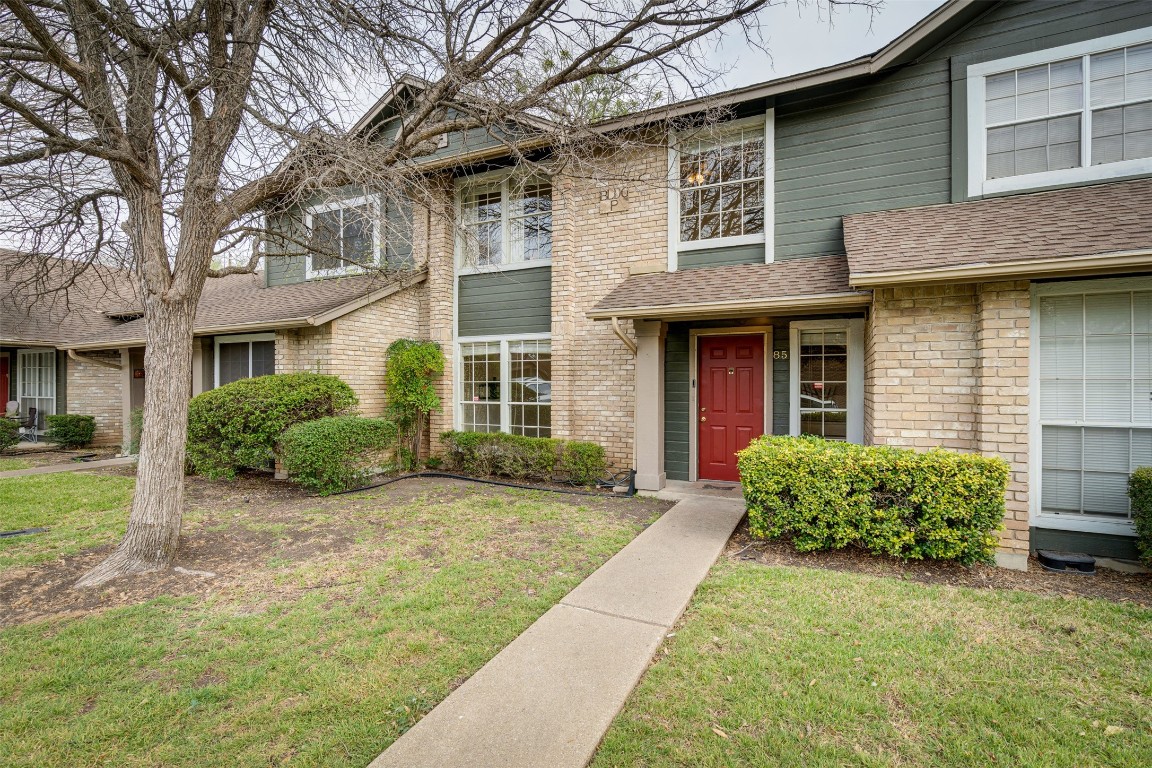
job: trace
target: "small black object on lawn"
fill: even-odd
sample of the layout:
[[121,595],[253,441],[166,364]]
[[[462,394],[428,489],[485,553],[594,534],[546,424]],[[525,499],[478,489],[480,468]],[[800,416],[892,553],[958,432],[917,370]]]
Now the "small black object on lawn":
[[27,528],[18,530],[0,532],[0,538],[9,538],[18,536],[29,535],[40,533],[47,532],[48,528]]
[[1039,562],[1042,567],[1049,571],[1073,573],[1084,575],[1095,575],[1095,559],[1091,556],[1081,553],[1070,553],[1047,550],[1038,550],[1036,554]]

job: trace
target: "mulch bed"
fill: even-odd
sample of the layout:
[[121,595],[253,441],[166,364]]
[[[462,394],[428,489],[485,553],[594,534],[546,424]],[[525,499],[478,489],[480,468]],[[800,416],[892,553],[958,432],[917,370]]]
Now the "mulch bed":
[[40,449],[24,450],[14,447],[4,452],[1,458],[18,460],[28,464],[29,468],[61,464],[80,463],[77,459],[86,456],[88,461],[94,461],[115,458],[117,454],[116,448],[98,447],[72,450],[60,449]]
[[983,565],[967,567],[951,562],[929,561],[906,561],[873,555],[856,548],[825,552],[797,553],[787,540],[759,540],[751,538],[745,520],[737,529],[727,546],[726,557],[775,566],[796,566],[866,574],[881,577],[896,578],[923,583],[982,589],[1008,589],[1066,597],[1100,598],[1116,602],[1129,602],[1152,608],[1152,574],[1131,574],[1098,567],[1095,575],[1062,574],[1045,570],[1031,557],[1028,572]]

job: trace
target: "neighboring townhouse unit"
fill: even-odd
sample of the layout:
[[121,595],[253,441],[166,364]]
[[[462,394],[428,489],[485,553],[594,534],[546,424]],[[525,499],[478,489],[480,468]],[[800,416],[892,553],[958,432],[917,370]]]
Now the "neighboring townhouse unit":
[[[1132,528],[1124,484],[1132,467],[1152,463],[1152,22],[1152,5],[1142,2],[972,2],[953,0],[874,56],[602,124],[597,129],[619,139],[620,151],[600,161],[606,174],[547,173],[546,150],[530,169],[513,164],[499,144],[483,134],[451,135],[426,163],[430,178],[443,186],[446,216],[414,215],[425,224],[411,258],[427,272],[427,336],[444,344],[449,360],[432,431],[454,428],[593,440],[604,445],[613,464],[636,468],[638,487],[657,490],[671,481],[735,481],[737,451],[759,434],[812,434],[834,439],[998,454],[1013,466],[999,561],[1018,568],[1036,545],[1130,557]],[[388,126],[402,112],[394,90],[357,127]],[[690,130],[691,115],[726,106],[728,121]]]

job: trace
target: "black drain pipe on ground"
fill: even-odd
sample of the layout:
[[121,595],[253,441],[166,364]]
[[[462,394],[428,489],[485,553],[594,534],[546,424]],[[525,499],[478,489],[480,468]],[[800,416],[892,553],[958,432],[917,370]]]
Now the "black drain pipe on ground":
[[[365,491],[385,486],[402,480],[420,478],[439,478],[460,480],[509,488],[544,491],[573,495],[600,497],[611,497],[607,494],[597,492],[522,484],[436,471],[420,471],[393,477],[361,487],[337,492],[331,495],[341,495]],[[617,487],[617,480],[622,478],[625,473],[628,477],[627,491],[623,494],[612,494],[613,497],[631,497],[636,495],[635,478],[635,470],[629,469],[615,474],[611,479],[598,482],[598,487]]]

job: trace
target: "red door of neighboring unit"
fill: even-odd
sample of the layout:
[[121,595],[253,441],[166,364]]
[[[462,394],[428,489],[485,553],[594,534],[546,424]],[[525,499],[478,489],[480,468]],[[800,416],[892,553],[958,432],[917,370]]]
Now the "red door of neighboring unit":
[[765,401],[764,358],[764,337],[759,335],[703,337],[699,338],[698,454],[700,479],[739,481],[735,454],[763,433]]

